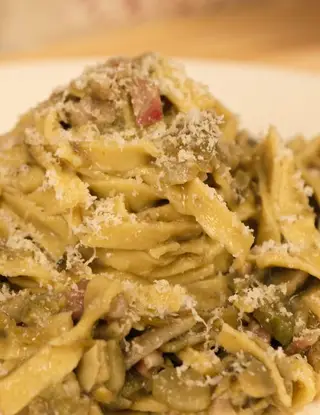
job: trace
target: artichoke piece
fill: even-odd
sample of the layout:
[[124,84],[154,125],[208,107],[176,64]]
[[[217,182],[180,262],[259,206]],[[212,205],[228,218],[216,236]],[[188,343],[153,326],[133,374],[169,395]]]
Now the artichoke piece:
[[126,367],[129,368],[136,364],[140,360],[172,339],[181,335],[189,330],[196,324],[196,319],[192,316],[188,316],[175,319],[174,321],[166,326],[151,330],[146,332],[132,341],[130,350],[127,354],[125,361],[126,363]]
[[211,394],[210,387],[206,384],[203,376],[202,376],[192,369],[188,369],[179,376],[176,369],[168,367],[155,376],[153,380],[152,393],[156,400],[167,405],[172,409],[183,412],[195,412],[202,411],[208,408],[211,402]]
[[206,333],[204,332],[195,333],[193,332],[189,332],[184,335],[177,338],[163,345],[160,349],[162,351],[166,353],[176,353],[188,346],[194,346],[205,341],[206,339]]
[[253,398],[263,398],[272,395],[275,391],[275,386],[271,378],[269,373],[261,362],[254,358],[248,363],[248,364],[245,370],[238,374],[238,381],[241,388],[244,393],[249,396]]
[[150,380],[144,377],[136,371],[132,369],[132,371],[127,372],[126,381],[124,386],[121,392],[121,396],[125,398],[131,399],[131,396],[142,390],[149,390],[150,388]]

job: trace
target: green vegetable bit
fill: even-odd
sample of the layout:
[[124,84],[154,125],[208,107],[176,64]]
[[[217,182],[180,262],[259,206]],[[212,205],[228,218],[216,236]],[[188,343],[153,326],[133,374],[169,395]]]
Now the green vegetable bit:
[[279,309],[283,307],[273,307],[269,306],[265,306],[255,311],[253,315],[263,328],[269,332],[273,338],[279,342],[284,347],[288,345],[292,340],[294,333],[294,320],[293,316],[288,315],[284,315],[282,311],[281,313]]

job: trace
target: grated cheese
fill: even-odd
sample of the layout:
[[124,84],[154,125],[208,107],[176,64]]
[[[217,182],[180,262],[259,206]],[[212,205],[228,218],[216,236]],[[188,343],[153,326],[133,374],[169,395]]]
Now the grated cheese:
[[115,198],[107,198],[103,199],[100,199],[93,202],[91,215],[85,216],[83,220],[83,227],[88,228],[90,232],[94,232],[98,233],[101,231],[103,224],[116,225],[120,225],[123,221],[123,217],[116,209],[117,207]]
[[0,302],[4,302],[14,297],[18,294],[9,288],[7,284],[2,284],[0,291]]
[[301,171],[299,169],[293,176],[294,181],[295,185],[295,188],[306,195],[307,197],[311,197],[313,194],[313,189],[309,186],[306,185],[304,180],[303,180]]
[[195,308],[196,306],[196,301],[187,292],[186,288],[178,284],[172,285],[166,280],[158,280],[151,284],[143,285],[131,281],[125,280],[122,284],[123,289],[127,296],[128,302],[131,306],[132,309],[140,315],[155,316],[162,318],[168,315],[173,315],[178,312],[184,310],[189,310],[197,315]]
[[167,129],[163,131],[163,127],[160,128],[161,133],[154,134],[150,137],[147,132],[147,137],[152,140],[162,153],[156,160],[155,164],[164,169],[169,171],[175,169],[177,164],[196,163],[202,164],[207,163],[211,160],[216,151],[216,145],[221,134],[219,128],[220,119],[212,112],[206,111],[201,111],[195,112],[185,114],[179,113]]
[[[279,299],[280,295],[286,293],[286,284],[273,285],[275,284],[266,285],[262,284],[257,286],[244,288],[241,292],[241,294],[237,293],[229,297],[229,301],[231,304],[240,302],[246,306],[248,306],[253,310],[257,309],[264,305],[269,304],[275,303]],[[288,315],[290,313],[283,307],[285,315]]]
[[253,249],[253,253],[257,254],[261,254],[272,251],[280,253],[286,253],[293,254],[300,253],[303,248],[303,245],[297,246],[292,243],[284,243],[280,244],[276,242],[273,240],[267,240],[269,241],[264,241],[262,245],[256,245]]
[[25,135],[25,139],[26,143],[32,146],[36,146],[43,145],[44,143],[44,137],[39,133],[35,127],[27,127],[24,131]]
[[[66,270],[70,270],[76,274],[77,275],[85,275],[87,276],[92,274],[92,271],[88,264],[83,257],[79,251],[79,245],[75,245],[77,246],[67,246],[66,249]],[[75,285],[77,288],[77,284],[72,284]]]

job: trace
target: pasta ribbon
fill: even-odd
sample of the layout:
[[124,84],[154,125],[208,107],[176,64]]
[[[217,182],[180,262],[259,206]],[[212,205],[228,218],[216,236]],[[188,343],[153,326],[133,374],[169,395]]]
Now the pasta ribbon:
[[5,415],[15,415],[29,403],[34,398],[47,388],[47,387],[60,381],[76,367],[82,355],[83,347],[80,343],[67,346],[57,346],[49,345],[45,347],[10,374],[0,380],[0,406],[1,412]]
[[204,184],[199,179],[195,179],[180,189],[175,189],[169,193],[169,197],[174,205],[185,214],[193,215],[204,230],[212,239],[220,242],[229,252],[235,256],[240,256],[245,257],[250,249],[253,242],[253,237],[250,232],[241,222],[235,214],[228,210],[227,206],[218,196],[217,192]]
[[262,349],[244,333],[242,333],[234,329],[227,324],[223,324],[222,329],[217,338],[218,344],[224,347],[229,353],[236,353],[241,351],[249,353],[263,363],[269,372],[272,379],[276,385],[278,398],[281,403],[286,407],[291,407],[291,398],[286,389],[284,381],[280,374],[277,365],[269,355],[267,351]]
[[320,136],[308,140],[298,135],[287,143],[283,142],[273,126],[259,142],[247,130],[240,130],[237,116],[212,95],[207,87],[190,78],[181,65],[156,54],[151,53],[132,58],[117,57],[85,70],[82,74],[22,116],[13,130],[0,138],[0,414],[5,415],[75,414],[84,415],[153,413],[215,415],[260,415],[295,411],[312,402],[319,391],[320,351],[320,235],[319,231],[320,175]]

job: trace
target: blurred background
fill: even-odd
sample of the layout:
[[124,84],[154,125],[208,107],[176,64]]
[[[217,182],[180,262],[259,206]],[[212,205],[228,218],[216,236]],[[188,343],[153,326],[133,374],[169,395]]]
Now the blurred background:
[[149,50],[154,50],[170,55],[205,58],[252,61],[306,69],[316,71],[320,71],[320,0],[0,0],[0,61],[23,59],[62,57],[93,56],[120,54],[134,54]]

